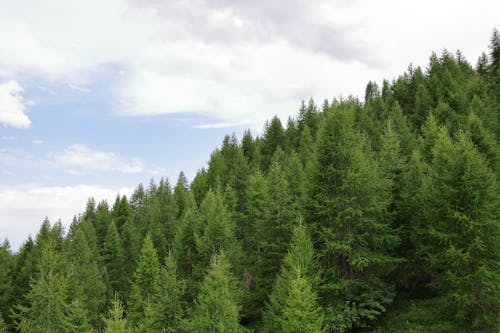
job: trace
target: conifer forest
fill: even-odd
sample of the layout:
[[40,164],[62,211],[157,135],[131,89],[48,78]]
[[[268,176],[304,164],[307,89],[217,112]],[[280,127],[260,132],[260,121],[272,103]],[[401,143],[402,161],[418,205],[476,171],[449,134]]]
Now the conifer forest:
[[86,209],[75,217],[68,229],[61,222],[44,220],[37,234],[25,240],[19,250],[13,250],[6,239],[0,247],[0,332],[40,333],[93,332],[119,333],[152,332],[262,332],[266,333],[389,332],[500,332],[500,197],[498,176],[500,169],[500,33],[495,29],[476,64],[468,63],[460,52],[432,54],[425,68],[411,66],[393,81],[368,82],[364,96],[302,102],[296,116],[283,123],[277,116],[269,120],[258,137],[247,130],[241,138],[229,134],[207,159],[207,163],[190,182],[182,172],[176,180],[156,179],[145,185],[139,184],[131,196],[117,196],[115,202],[88,200]]

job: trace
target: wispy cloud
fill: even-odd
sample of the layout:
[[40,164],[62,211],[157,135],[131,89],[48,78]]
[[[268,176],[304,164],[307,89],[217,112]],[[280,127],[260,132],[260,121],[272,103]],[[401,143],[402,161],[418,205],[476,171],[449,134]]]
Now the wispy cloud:
[[31,143],[38,145],[40,145],[44,143],[44,141],[40,139],[35,139],[31,141],[33,142]]
[[113,171],[123,173],[139,173],[144,171],[144,165],[140,159],[135,158],[130,161],[125,161],[115,154],[111,152],[107,152],[90,149],[86,146],[79,144],[74,144],[66,148],[62,153],[55,155],[54,160],[55,163],[65,168],[68,173],[76,175],[84,174],[93,171],[106,172]]
[[29,128],[31,125],[31,121],[25,113],[27,103],[24,100],[21,94],[23,90],[18,82],[12,80],[0,84],[0,124],[20,128]]

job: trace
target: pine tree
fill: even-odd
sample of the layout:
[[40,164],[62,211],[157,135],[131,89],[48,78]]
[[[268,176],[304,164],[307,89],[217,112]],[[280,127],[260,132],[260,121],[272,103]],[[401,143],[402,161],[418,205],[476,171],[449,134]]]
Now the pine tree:
[[98,243],[101,254],[104,247],[104,243],[106,239],[106,235],[108,227],[111,222],[111,215],[107,201],[102,201],[97,205],[94,222],[94,226],[97,238]]
[[103,258],[107,272],[109,283],[112,293],[118,293],[119,296],[123,297],[127,295],[128,280],[125,271],[125,261],[122,244],[120,238],[118,231],[113,220],[108,226],[108,228],[104,245],[103,254]]
[[325,332],[323,322],[323,318],[320,307],[318,306],[316,296],[312,290],[308,280],[302,276],[300,270],[296,270],[295,273],[295,278],[290,281],[290,289],[286,299],[285,300],[285,305],[281,318],[277,318],[281,329],[272,332],[300,333],[305,332],[316,333]]
[[216,254],[212,257],[209,269],[200,288],[200,292],[193,310],[193,316],[191,320],[187,325],[189,332],[196,333],[221,333],[225,332],[230,333],[245,332],[246,330],[239,322],[240,317],[239,292],[237,284],[231,272],[231,266],[223,253]]
[[385,311],[385,306],[392,301],[394,294],[391,287],[384,279],[396,266],[397,260],[391,256],[391,249],[398,244],[398,238],[391,226],[386,211],[388,204],[388,190],[386,181],[381,177],[375,162],[367,152],[366,143],[354,127],[352,108],[346,105],[335,109],[329,114],[319,134],[315,165],[313,169],[308,217],[312,223],[315,246],[318,250],[323,269],[324,283],[322,290],[322,300],[334,313],[331,317],[335,318],[333,325],[349,327],[354,326],[362,326]]
[[[15,264],[15,256],[11,253],[10,244],[6,238],[0,246],[0,311],[0,322],[3,317],[7,318],[9,306],[13,300],[12,297],[13,289],[12,280],[12,276],[14,272]],[[1,327],[0,330],[1,333]]]
[[116,293],[112,302],[110,311],[109,312],[109,317],[105,321],[105,333],[132,333],[127,327],[127,321],[124,315],[124,310],[121,301]]
[[165,265],[160,272],[160,277],[159,290],[157,294],[153,295],[151,300],[146,306],[144,319],[139,329],[142,332],[178,332],[181,326],[182,320],[184,314],[182,298],[184,297],[185,287],[185,283],[177,277],[176,264],[172,254],[167,257]]
[[68,279],[64,270],[65,263],[62,257],[55,251],[55,247],[51,239],[42,246],[42,254],[38,270],[38,274],[36,278],[32,280],[30,292],[26,296],[29,306],[20,305],[16,306],[16,310],[15,317],[19,331],[23,333],[33,333],[38,332],[57,333],[74,332],[75,326],[71,323],[72,313],[71,300],[68,299]]
[[222,195],[219,191],[214,192],[209,191],[200,208],[200,214],[197,227],[195,230],[195,238],[197,251],[201,262],[197,265],[195,275],[199,281],[208,266],[213,254],[222,251],[226,253],[231,264],[236,271],[240,271],[241,261],[241,245],[236,237],[236,226],[230,217],[227,208],[224,203]]
[[500,204],[498,194],[498,187],[495,176],[485,160],[465,135],[460,132],[456,143],[444,134],[437,139],[433,152],[431,180],[426,190],[426,206],[425,215],[427,222],[429,242],[427,260],[433,280],[433,284],[440,293],[449,299],[449,305],[455,317],[464,326],[474,330],[498,328],[500,315],[500,283],[499,268],[500,256],[498,215]]
[[128,302],[129,306],[128,319],[132,327],[137,327],[142,319],[143,319],[146,305],[152,301],[154,295],[159,292],[160,269],[156,251],[154,247],[150,236],[149,235],[145,238],[144,242],[134,275],[130,296]]
[[275,115],[270,122],[266,123],[263,139],[260,143],[260,165],[261,170],[267,171],[270,165],[273,156],[278,147],[282,149],[286,149],[286,141],[285,132],[282,125],[280,119]]
[[7,325],[3,319],[3,318],[0,314],[0,333],[5,333],[9,332],[6,330],[8,329]]
[[[290,298],[292,289],[300,287],[299,290],[293,291],[300,293],[305,291],[305,289],[310,289],[308,293],[301,296],[306,298],[299,300],[302,302],[307,298],[312,306],[316,303],[314,291],[319,285],[319,268],[314,253],[313,245],[311,240],[304,225],[300,223],[294,230],[292,240],[288,252],[283,261],[280,273],[276,280],[264,314],[264,332],[287,332],[283,326],[282,320],[287,303],[291,301]],[[301,286],[293,286],[294,281]],[[319,313],[316,319],[320,320]],[[297,280],[305,280],[303,283]]]
[[293,227],[297,220],[297,207],[293,201],[292,195],[281,164],[275,160],[271,164],[267,181],[266,196],[267,200],[264,207],[265,211],[264,219],[256,221],[255,227],[259,251],[257,264],[259,271],[257,283],[259,292],[261,295],[261,302],[263,302],[272,289],[273,281],[278,273],[290,242],[292,233]]
[[[70,291],[78,301],[84,312],[86,318],[94,328],[101,328],[101,320],[100,315],[103,311],[106,303],[106,285],[104,284],[103,273],[100,267],[99,257],[96,256],[97,249],[92,250],[89,245],[86,237],[83,228],[77,228],[74,239],[70,245],[69,252],[66,256],[71,263],[71,269],[69,275],[69,281]],[[88,221],[82,223],[91,225]]]

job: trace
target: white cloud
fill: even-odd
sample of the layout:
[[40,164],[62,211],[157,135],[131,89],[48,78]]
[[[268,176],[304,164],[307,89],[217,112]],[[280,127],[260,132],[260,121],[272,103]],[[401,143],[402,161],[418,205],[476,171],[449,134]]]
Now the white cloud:
[[25,113],[26,108],[26,104],[21,94],[23,90],[18,82],[12,80],[1,84],[0,85],[0,124],[20,128],[29,128],[31,125],[31,121]]
[[[111,89],[116,112],[129,116],[182,113],[208,116],[210,124],[252,124],[261,123],[275,114],[285,117],[296,112],[299,102],[312,96],[319,100],[349,94],[361,95],[368,80],[391,78],[405,69],[410,62],[425,67],[430,52],[447,48],[453,51],[459,48],[472,63],[485,48],[493,26],[498,23],[499,2],[483,0],[467,2],[425,0],[410,4],[399,1],[294,0],[285,3],[276,0],[254,1],[202,0],[184,1],[90,0],[83,2],[60,0],[34,2],[26,0],[0,2],[0,76],[26,75],[64,84],[92,94],[92,81],[112,68]],[[445,25],[441,17],[447,17]]]
[[44,141],[40,139],[35,139],[31,141],[33,142],[31,143],[38,145],[40,145],[44,143]]
[[1,139],[7,141],[13,141],[17,140],[17,138],[13,136],[2,136]]
[[128,173],[140,173],[145,169],[140,159],[133,159],[129,162],[123,160],[115,154],[111,152],[106,152],[94,150],[80,144],[73,144],[66,149],[61,154],[57,154],[54,158],[54,163],[65,168],[68,173],[76,175],[84,174],[90,171],[99,171],[103,172],[110,171],[115,171],[127,174]]
[[60,186],[43,186],[35,184],[25,184],[23,185],[18,185],[14,188],[4,185],[0,185],[0,239],[2,240],[6,237],[9,239],[14,249],[17,249],[28,236],[30,234],[34,236],[38,230],[45,217],[48,217],[53,223],[60,219],[66,227],[71,223],[73,216],[83,212],[88,198],[93,197],[96,201],[107,200],[111,205],[118,193],[129,196],[134,189],[128,187],[116,188],[110,188],[92,185]]

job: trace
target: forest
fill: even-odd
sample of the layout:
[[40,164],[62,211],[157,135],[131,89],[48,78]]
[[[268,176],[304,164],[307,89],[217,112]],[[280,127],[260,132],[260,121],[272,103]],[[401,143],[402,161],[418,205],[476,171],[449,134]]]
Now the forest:
[[355,97],[303,102],[297,115],[283,124],[277,116],[267,122],[261,135],[255,136],[248,129],[241,138],[228,134],[190,183],[182,172],[173,184],[164,179],[137,186],[131,197],[117,196],[115,202],[88,200],[85,211],[75,217],[66,231],[61,222],[44,220],[36,236],[28,238],[17,252],[5,240],[0,247],[0,332],[40,333],[93,332],[119,333],[150,332],[313,332],[498,332],[500,328],[500,198],[498,177],[500,168],[500,33],[494,29],[487,49],[472,66],[459,51],[431,55],[426,68],[410,66],[402,75],[390,81],[367,83],[364,100]]

